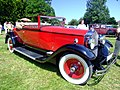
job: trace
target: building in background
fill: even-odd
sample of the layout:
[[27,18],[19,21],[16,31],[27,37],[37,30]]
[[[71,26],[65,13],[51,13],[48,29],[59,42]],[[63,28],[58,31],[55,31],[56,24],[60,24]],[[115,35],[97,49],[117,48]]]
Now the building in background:
[[119,27],[120,25],[120,20],[118,22],[117,20]]
[[45,0],[46,3],[48,3],[48,5],[52,6],[51,5],[52,0]]

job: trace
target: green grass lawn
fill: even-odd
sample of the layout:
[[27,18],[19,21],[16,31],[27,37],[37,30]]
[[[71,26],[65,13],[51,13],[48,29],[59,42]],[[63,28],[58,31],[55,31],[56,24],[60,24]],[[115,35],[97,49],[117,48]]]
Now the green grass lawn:
[[[58,69],[55,65],[48,63],[41,64],[23,56],[17,53],[14,53],[12,54],[7,50],[7,46],[4,42],[5,35],[0,35],[0,90],[120,90],[120,58],[118,58],[118,65],[113,65],[101,81],[97,84],[95,84],[96,78],[92,78],[88,83],[87,85],[83,86],[78,85],[74,85],[64,80],[60,75]],[[110,38],[106,37],[113,43],[113,46],[115,42],[115,38]],[[110,50],[113,51],[114,49],[114,48]]]

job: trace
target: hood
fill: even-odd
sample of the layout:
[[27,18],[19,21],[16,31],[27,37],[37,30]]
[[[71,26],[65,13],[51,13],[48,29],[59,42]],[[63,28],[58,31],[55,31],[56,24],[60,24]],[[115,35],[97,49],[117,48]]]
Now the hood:
[[41,29],[42,31],[49,32],[57,33],[66,34],[79,35],[83,35],[83,36],[89,31],[87,30],[77,29],[73,28],[75,29],[71,28],[68,28],[59,26],[42,26]]

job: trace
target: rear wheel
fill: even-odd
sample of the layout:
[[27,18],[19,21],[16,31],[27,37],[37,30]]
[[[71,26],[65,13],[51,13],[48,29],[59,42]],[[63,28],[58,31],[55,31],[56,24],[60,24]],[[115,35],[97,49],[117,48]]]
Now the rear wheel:
[[92,74],[92,66],[90,62],[91,61],[86,61],[81,57],[75,54],[66,54],[68,55],[63,55],[65,56],[61,57],[59,64],[59,68],[60,72],[63,77],[64,78],[69,82],[75,84],[82,84],[80,85],[87,83],[87,82],[90,78]]
[[14,52],[12,39],[9,37],[7,41],[8,49],[12,54]]
[[107,33],[107,35],[111,35],[115,34],[112,30],[108,30]]

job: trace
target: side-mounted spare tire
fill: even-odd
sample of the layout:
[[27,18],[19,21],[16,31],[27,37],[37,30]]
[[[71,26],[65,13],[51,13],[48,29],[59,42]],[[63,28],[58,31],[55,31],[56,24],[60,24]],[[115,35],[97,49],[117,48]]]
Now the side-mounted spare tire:
[[92,65],[90,61],[85,60],[81,57],[79,55],[73,54],[67,54],[63,56],[60,58],[59,64],[59,68],[60,72],[64,79],[71,83],[75,84],[79,84],[82,85],[86,84],[89,79],[91,78],[92,72]]

